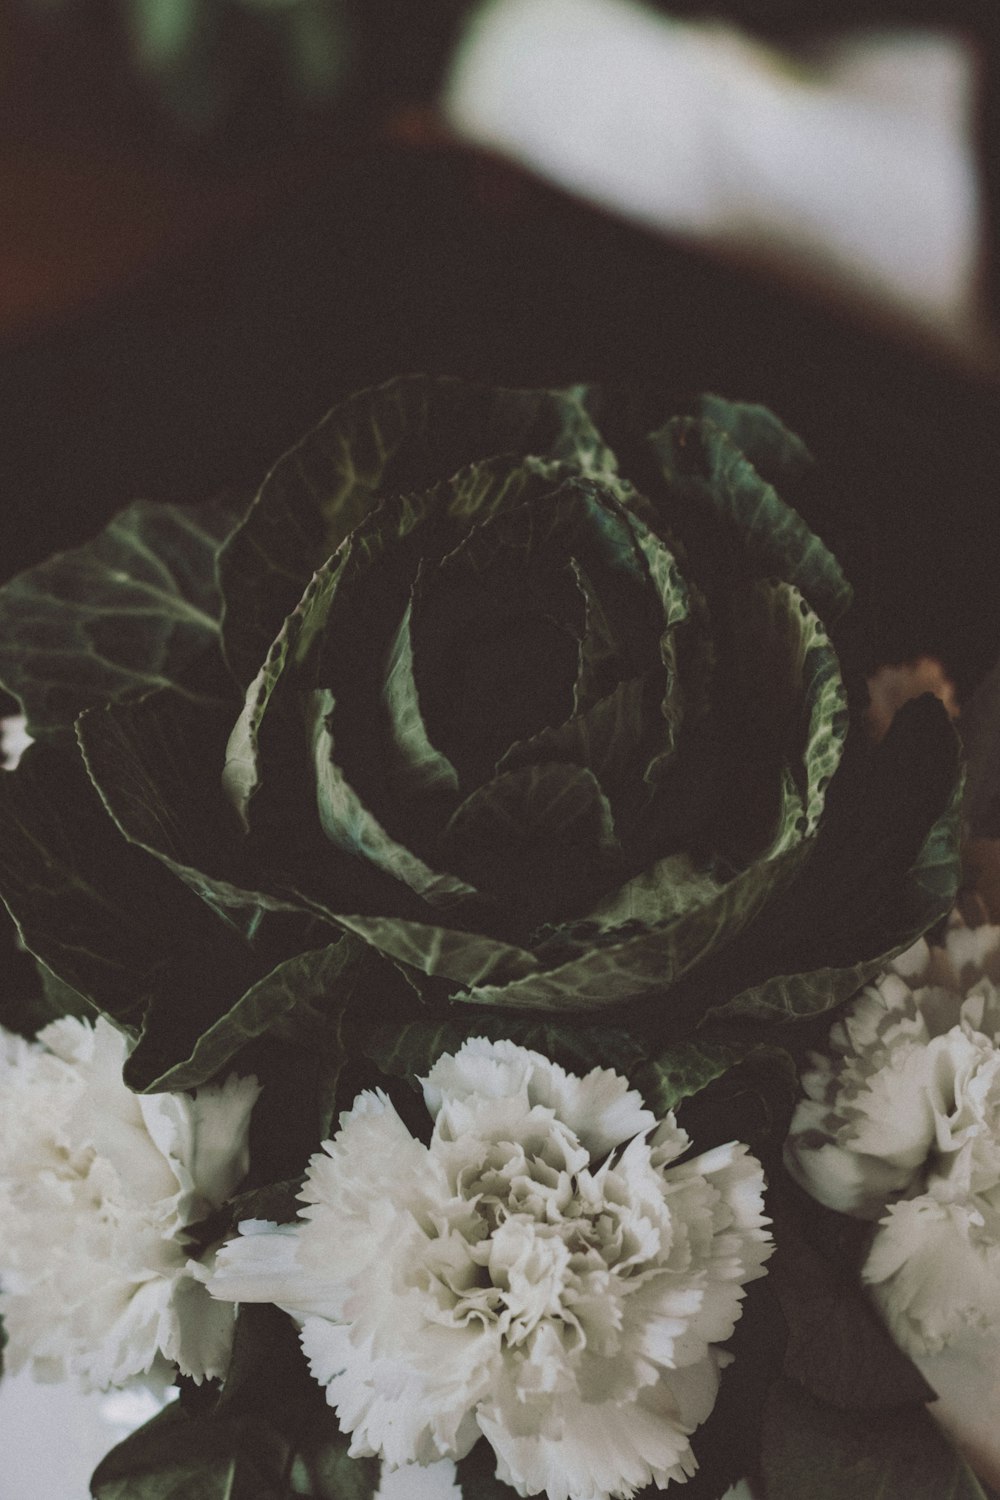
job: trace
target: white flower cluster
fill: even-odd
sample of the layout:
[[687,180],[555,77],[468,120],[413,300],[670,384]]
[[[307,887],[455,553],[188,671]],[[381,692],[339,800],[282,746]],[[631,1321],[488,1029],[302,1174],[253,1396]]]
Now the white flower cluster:
[[225,1373],[232,1342],[232,1312],[210,1298],[190,1257],[185,1230],[227,1199],[247,1170],[249,1116],[259,1092],[256,1080],[231,1078],[194,1094],[135,1096],[121,1080],[127,1041],[111,1024],[65,1018],[45,1028],[34,1043],[0,1029],[0,1309],[8,1339],[4,1363],[13,1372],[29,1364],[38,1379],[75,1378],[87,1391],[118,1386],[137,1376],[165,1374],[170,1361],[196,1380]]
[[941,948],[919,941],[874,985],[865,989],[846,1017],[832,1028],[828,1055],[816,1055],[802,1081],[807,1097],[797,1106],[786,1150],[786,1163],[793,1176],[819,1201],[842,1212],[880,1221],[862,1274],[899,1345],[914,1355],[937,1352],[969,1329],[1000,1325],[1000,927],[952,925]]
[[659,1125],[623,1077],[600,1068],[581,1079],[516,1044],[475,1039],[437,1062],[422,1085],[434,1126],[428,1146],[413,1137],[384,1093],[364,1093],[341,1118],[339,1134],[309,1163],[302,1220],[289,1226],[251,1220],[219,1254],[210,1289],[219,1298],[278,1303],[298,1320],[305,1352],[358,1455],[380,1455],[391,1468],[460,1458],[484,1435],[495,1451],[498,1477],[524,1496],[544,1493],[552,1500],[609,1500],[694,1474],[690,1436],[711,1412],[726,1354],[715,1347],[734,1331],[746,1283],[761,1275],[773,1246],[764,1225],[762,1168],[742,1145],[730,1144],[681,1162],[689,1140],[670,1115]]

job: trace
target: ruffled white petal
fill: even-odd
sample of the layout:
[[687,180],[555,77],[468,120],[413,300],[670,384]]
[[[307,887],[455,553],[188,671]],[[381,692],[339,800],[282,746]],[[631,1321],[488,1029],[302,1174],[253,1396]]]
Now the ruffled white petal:
[[0,1031],[0,1081],[6,1098],[0,1121],[0,1305],[8,1333],[7,1357],[13,1368],[29,1365],[44,1378],[76,1378],[85,1389],[103,1389],[154,1373],[169,1360],[197,1380],[225,1372],[232,1336],[232,1309],[210,1297],[190,1263],[187,1228],[220,1202],[219,1189],[231,1190],[246,1170],[246,1121],[257,1091],[254,1081],[233,1081],[199,1094],[135,1096],[120,1075],[127,1053],[127,1039],[102,1018],[94,1026],[68,1017],[46,1027],[34,1044]]
[[1000,1245],[996,1238],[996,1222],[988,1227],[979,1211],[967,1203],[941,1203],[928,1194],[893,1205],[879,1229],[862,1272],[899,1345],[913,1355],[936,1353],[972,1329],[1000,1328]]
[[732,1335],[747,1283],[762,1274],[772,1246],[763,1211],[763,1171],[743,1146],[731,1144],[679,1164],[689,1140],[670,1116],[658,1125],[624,1078],[599,1068],[581,1079],[515,1043],[475,1040],[434,1066],[423,1085],[434,1127],[429,1146],[414,1139],[383,1094],[364,1094],[341,1118],[339,1133],[311,1162],[301,1197],[305,1207],[297,1226],[243,1225],[241,1240],[222,1249],[209,1286],[218,1297],[274,1301],[298,1318],[305,1355],[358,1455],[376,1455],[398,1469],[462,1457],[483,1434],[496,1451],[498,1474],[522,1495],[546,1493],[553,1500],[616,1500],[694,1473],[690,1436],[712,1408],[724,1359],[715,1346]]
[[1000,927],[966,928],[955,920],[947,930],[943,946],[919,942],[893,962],[892,971],[863,992],[843,1021],[832,1029],[828,1053],[816,1056],[802,1081],[806,1095],[796,1111],[786,1147],[786,1163],[793,1176],[817,1199],[841,1211],[881,1220],[862,1274],[896,1339],[911,1353],[937,1352],[972,1328],[1000,1326],[1000,988]]

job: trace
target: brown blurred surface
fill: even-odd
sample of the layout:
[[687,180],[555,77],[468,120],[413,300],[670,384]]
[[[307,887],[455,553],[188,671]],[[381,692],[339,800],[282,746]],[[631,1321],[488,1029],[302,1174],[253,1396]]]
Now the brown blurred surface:
[[94,532],[113,511],[138,495],[191,501],[229,484],[251,489],[278,455],[348,390],[415,369],[514,384],[596,381],[654,383],[675,403],[704,388],[769,404],[813,446],[832,489],[818,527],[842,557],[866,604],[872,666],[928,654],[940,658],[961,696],[998,654],[1000,607],[993,559],[1000,554],[998,383],[984,373],[961,368],[799,288],[621,223],[502,165],[448,143],[427,113],[386,107],[382,122],[315,119],[295,137],[206,157],[159,136],[137,99],[114,93],[113,50],[99,48],[74,69],[68,39],[41,51],[35,34],[12,38],[0,100],[0,471],[0,577]]
[[128,151],[99,153],[90,148],[24,142],[0,145],[0,199],[6,207],[0,222],[0,332],[10,334],[52,323],[106,296],[211,239],[221,228],[250,227],[302,172],[301,161],[280,155],[262,165],[245,167],[228,182],[207,181]]
[[34,15],[9,5],[0,18],[0,336],[20,336],[53,324],[142,280],[147,274],[211,243],[219,232],[247,233],[322,160],[336,158],[346,126],[315,115],[303,127],[308,150],[288,139],[252,147],[173,134],[152,90],[129,65],[121,28],[115,25],[113,7],[96,4],[86,10]]

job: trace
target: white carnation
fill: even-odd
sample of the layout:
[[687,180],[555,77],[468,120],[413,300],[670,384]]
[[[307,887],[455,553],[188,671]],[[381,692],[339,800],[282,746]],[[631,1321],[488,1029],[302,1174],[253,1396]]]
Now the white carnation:
[[581,1079],[517,1044],[476,1039],[437,1062],[422,1086],[434,1124],[429,1147],[414,1139],[384,1093],[363,1093],[341,1118],[339,1132],[309,1164],[302,1221],[283,1227],[255,1220],[220,1251],[210,1288],[220,1298],[276,1302],[299,1321],[305,1354],[352,1440],[352,1455],[379,1455],[391,1467],[461,1458],[483,1434],[496,1454],[498,1477],[524,1495],[546,1494],[553,1500],[606,1500],[685,1478],[697,1468],[688,1438],[711,1411],[727,1355],[716,1347],[734,1331],[746,1283],[760,1275],[772,1247],[762,1214],[763,1170],[743,1145],[730,1144],[680,1163],[689,1141],[670,1115],[659,1125],[624,1078],[600,1068]]
[[836,1210],[880,1221],[862,1273],[898,1342],[912,1354],[935,1353],[970,1328],[1000,1326],[1000,988],[1000,928],[951,926],[941,947],[921,941],[894,962],[889,973],[863,991],[846,1017],[832,1028],[828,1054],[815,1056],[802,1081],[806,1095],[792,1120],[785,1161],[793,1176],[817,1199]]
[[232,1336],[232,1318],[208,1295],[200,1279],[206,1272],[192,1262],[186,1229],[219,1206],[247,1172],[249,1116],[259,1091],[256,1080],[232,1078],[191,1095],[134,1095],[121,1080],[128,1046],[124,1037],[103,1019],[94,1026],[66,1017],[45,1028],[34,1043],[0,1029],[0,1072],[4,1102],[0,1117],[0,1310],[8,1338],[4,1361],[13,1372],[29,1364],[38,1379],[76,1378],[85,1390],[104,1389],[165,1369],[168,1360],[197,1380],[224,1374]]

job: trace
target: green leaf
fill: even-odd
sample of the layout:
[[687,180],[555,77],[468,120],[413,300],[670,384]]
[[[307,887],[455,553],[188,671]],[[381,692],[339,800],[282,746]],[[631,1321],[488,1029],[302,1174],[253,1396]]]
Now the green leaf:
[[457,1478],[463,1500],[510,1500],[517,1492],[496,1477],[497,1459],[493,1449],[485,1438],[480,1438],[468,1454],[457,1463]]
[[415,678],[411,627],[412,600],[407,603],[404,615],[390,649],[385,675],[384,699],[392,738],[398,757],[387,773],[394,797],[427,796],[443,791],[458,795],[458,777],[453,764],[430,741],[422,712]]
[[[53,1021],[67,1015],[94,1020],[96,1012],[82,996],[61,981],[28,953],[16,952],[12,954],[3,954],[5,982],[0,998],[0,1023],[8,1030],[33,1040],[41,1030]],[[6,913],[0,908],[0,920],[6,920]]]
[[323,1389],[312,1379],[291,1320],[272,1305],[245,1305],[238,1310],[230,1370],[218,1399],[203,1388],[188,1407],[184,1397],[118,1446],[101,1462],[91,1482],[94,1500],[293,1500],[297,1495],[313,1500],[372,1500],[379,1483],[380,1466],[376,1460],[348,1458],[348,1438],[341,1433],[334,1412],[326,1405]]
[[748,741],[742,756],[761,759],[766,776],[773,780],[776,768],[789,767],[795,790],[773,834],[770,852],[775,853],[815,831],[825,807],[826,791],[842,760],[848,728],[847,700],[838,660],[823,624],[795,586],[771,579],[757,581],[734,594],[734,661],[747,710],[742,727]]
[[981,682],[967,703],[963,703],[959,727],[967,759],[967,774],[964,813],[974,836],[995,839],[1000,837],[1000,661]]
[[[776,576],[797,587],[825,622],[833,623],[851,604],[852,592],[835,558],[795,511],[785,504],[729,434],[710,421],[676,417],[649,436],[649,443],[661,465],[669,493],[664,515],[668,523],[674,506],[683,513],[681,528],[692,554],[694,575],[711,596],[710,581],[721,576],[720,569],[727,568],[731,576]],[[753,408],[745,408],[742,437],[748,440],[748,426],[761,425],[761,446],[773,454],[773,419],[769,414],[755,417]]]
[[645,1100],[658,1118],[663,1118],[668,1111],[675,1110],[681,1101],[696,1094],[743,1059],[741,1051],[734,1046],[706,1041],[691,1041],[666,1051],[651,1059],[642,1070],[642,1089]]
[[591,1011],[663,993],[676,980],[752,919],[778,887],[790,880],[808,846],[802,845],[743,873],[716,891],[711,900],[692,905],[659,927],[636,929],[627,908],[615,909],[615,925],[605,926],[606,903],[600,909],[601,919],[555,930],[549,942],[532,952],[484,935],[420,922],[337,913],[335,918],[388,956],[424,974],[443,977],[462,987],[453,998],[476,1005],[559,1011]]
[[928,694],[903,706],[881,745],[856,757],[841,787],[839,778],[830,791],[835,800],[807,866],[778,896],[755,929],[696,977],[700,995],[712,1006],[714,994],[730,993],[735,998],[713,1010],[714,1017],[792,1020],[827,1011],[851,995],[952,908],[959,883],[959,820],[961,800],[957,738],[943,707]]
[[[799,1074],[791,1054],[783,1048],[756,1041],[754,1034],[739,1041],[731,1035],[723,1044],[733,1053],[732,1065],[680,1099],[676,1116],[700,1152],[736,1139],[747,1144],[751,1152],[761,1160],[770,1179],[779,1169],[782,1149],[799,1095]],[[714,1066],[721,1069],[721,1058],[715,1053]],[[714,1049],[707,1047],[711,1063]]]
[[291,1494],[315,1500],[371,1500],[380,1483],[380,1462],[370,1458],[353,1458],[348,1456],[349,1438],[339,1432],[333,1412],[329,1410],[320,1413],[299,1433],[295,1457],[290,1474]]
[[485,894],[521,906],[539,891],[548,899],[542,903],[547,915],[554,915],[559,903],[559,881],[571,870],[574,886],[585,888],[606,883],[609,870],[615,870],[620,852],[610,807],[593,772],[574,764],[556,761],[502,772],[472,793],[455,811],[441,835],[441,847],[446,862],[467,874]]
[[77,722],[77,736],[87,769],[111,818],[130,842],[156,857],[203,899],[221,911],[259,904],[259,892],[246,890],[245,844],[237,818],[219,788],[219,774],[237,705],[220,699],[193,704],[181,693],[169,688],[138,699],[86,711]]
[[290,1494],[286,1481],[291,1455],[288,1441],[268,1423],[249,1417],[227,1422],[190,1415],[176,1402],[111,1450],[98,1466],[90,1482],[93,1500],[266,1500],[283,1500]]
[[339,1035],[338,1020],[351,999],[359,967],[360,944],[349,935],[326,947],[298,954],[286,960],[250,987],[234,1005],[201,1033],[189,1055],[152,1079],[143,1080],[143,1093],[188,1090],[205,1083],[223,1070],[243,1047],[267,1033],[311,1047],[325,1047],[330,1027]]
[[794,486],[812,468],[813,460],[804,443],[784,426],[774,414],[761,405],[731,401],[713,394],[703,394],[698,401],[698,414],[724,432],[749,461],[765,481],[783,494],[785,486]]
[[249,1219],[262,1219],[281,1224],[295,1222],[301,1207],[297,1197],[304,1179],[300,1176],[244,1192],[231,1199],[226,1206],[229,1212],[230,1222],[233,1232],[241,1221]]
[[446,870],[436,871],[387,832],[351,784],[338,761],[333,733],[334,701],[328,689],[317,689],[310,697],[309,714],[315,770],[319,821],[328,839],[338,848],[376,866],[387,875],[401,880],[433,907],[452,907],[477,896],[474,887]]
[[[746,870],[716,890],[709,900],[692,902],[660,925],[636,932],[629,924],[627,909],[602,902],[597,922],[583,922],[571,931],[576,956],[543,968],[544,951],[540,952],[533,971],[505,982],[477,982],[455,997],[473,1004],[583,1011],[664,995],[687,971],[699,965],[721,945],[727,945],[792,878],[805,859],[809,846],[803,843]],[[666,1003],[670,1016],[682,1019],[683,1012],[670,995]]]
[[[442,927],[407,919],[338,913],[331,915],[345,927],[360,936],[385,955],[415,971],[433,978],[439,977],[470,987],[486,982],[508,983],[521,976],[534,974],[539,968],[538,960],[527,950],[480,933]],[[316,910],[325,911],[324,907],[315,902]]]
[[614,461],[586,412],[587,389],[575,386],[564,391],[503,391],[443,378],[404,377],[348,398],[275,466],[248,515],[221,554],[221,580],[227,607],[224,628],[227,657],[240,682],[249,683],[316,569],[323,565],[379,498],[424,490],[479,460],[507,453],[573,461],[589,471],[614,470]]
[[636,767],[646,728],[642,711],[647,682],[639,677],[622,681],[609,693],[555,727],[546,727],[530,738],[513,743],[497,763],[497,770],[502,772],[531,764],[550,762],[572,763],[590,770],[604,789],[612,792],[626,772]]
[[[784,1342],[784,1329],[782,1317],[769,1285],[769,1277],[749,1284],[744,1298],[741,1316],[730,1339],[722,1347],[733,1356],[732,1361],[722,1372],[718,1395],[708,1419],[692,1434],[691,1445],[699,1466],[695,1476],[677,1489],[688,1500],[720,1500],[730,1486],[747,1475],[756,1482],[759,1471],[760,1425],[768,1393],[779,1376]],[[653,1491],[643,1493],[653,1500]]]
[[471,1014],[454,1007],[450,1016],[436,1020],[424,1019],[368,1029],[362,1040],[363,1049],[385,1075],[413,1079],[424,1076],[443,1053],[455,1054],[469,1037],[484,1037],[490,1040],[509,1039],[526,1048],[538,1052],[580,1076],[596,1067],[611,1068],[630,1078],[644,1057],[645,1040],[621,1029],[584,1023],[569,1025],[514,1016],[502,1016],[489,1013]]
[[[307,904],[296,898],[282,867],[285,859],[303,862],[324,892],[358,895],[366,883],[357,863],[332,847],[324,837],[307,794],[297,820],[285,804],[269,831],[267,856],[256,859],[258,845],[247,834],[218,781],[237,707],[223,699],[192,706],[181,694],[169,689],[83,713],[77,723],[77,735],[87,770],[112,821],[129,842],[153,856],[227,922],[258,937],[286,913],[303,913]],[[288,789],[297,796],[301,790],[287,774]]]
[[161,1002],[169,1014],[175,1045],[184,1047],[256,978],[249,949],[240,936],[153,859],[124,840],[107,816],[73,744],[31,745],[16,771],[0,776],[0,890],[26,945],[64,984],[126,1029],[137,1027],[150,1006]]
[[12,579],[0,591],[0,681],[21,700],[31,734],[37,738],[69,727],[82,709],[155,687],[180,684],[186,668],[204,649],[220,644],[221,600],[215,578],[218,549],[237,518],[223,502],[196,508],[137,502],[120,513],[96,539],[73,551],[60,554]]
[[916,1367],[896,1345],[859,1285],[856,1267],[836,1265],[803,1237],[796,1209],[796,1197],[789,1197],[787,1190],[779,1197],[773,1192],[768,1202],[774,1216],[777,1251],[769,1265],[769,1280],[789,1326],[784,1373],[817,1400],[842,1409],[870,1412],[880,1408],[910,1406],[935,1399],[935,1393]]
[[871,1412],[845,1411],[820,1403],[787,1378],[774,1385],[765,1410],[762,1438],[762,1463],[768,1500],[894,1500],[984,1500],[984,1491],[963,1458],[950,1447],[923,1405]]

